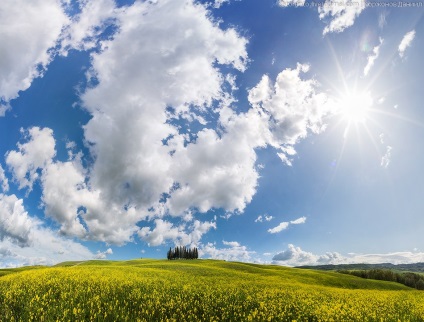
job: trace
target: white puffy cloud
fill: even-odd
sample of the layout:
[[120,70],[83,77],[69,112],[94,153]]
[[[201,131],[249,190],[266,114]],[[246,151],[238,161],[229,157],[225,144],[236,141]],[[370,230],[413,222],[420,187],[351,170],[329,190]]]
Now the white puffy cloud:
[[69,239],[66,239],[58,235],[50,229],[43,227],[40,220],[30,216],[24,208],[22,199],[18,199],[15,195],[8,195],[0,194],[0,250],[1,262],[0,266],[4,267],[11,266],[34,265],[51,265],[62,261],[91,259],[94,255],[85,247],[80,244]]
[[290,224],[296,224],[294,225],[300,224],[304,224],[306,221],[306,217],[304,216],[302,217],[301,217],[295,220],[291,221],[290,220]]
[[276,265],[277,264],[287,266],[317,265],[340,264],[356,264],[360,263],[373,264],[383,263],[404,264],[422,262],[424,261],[424,253],[420,252],[398,252],[378,254],[360,254],[350,253],[347,255],[342,255],[336,252],[329,252],[320,255],[305,251],[299,247],[289,244],[287,249],[275,255],[272,259]]
[[[224,30],[212,18],[206,7],[194,1],[176,0],[136,2],[128,7],[116,9],[110,1],[103,0],[98,2],[81,1],[81,13],[64,32],[63,45],[67,48],[91,48],[90,40],[106,24],[113,20],[118,30],[112,39],[100,40],[100,50],[92,54],[92,68],[87,75],[96,79],[96,86],[88,88],[81,98],[84,107],[92,116],[84,128],[85,139],[90,148],[90,157],[72,152],[73,145],[66,145],[70,155],[67,161],[56,160],[55,143],[51,129],[30,128],[26,134],[26,143],[20,143],[15,151],[10,151],[6,157],[6,162],[20,188],[31,188],[37,179],[41,183],[44,212],[60,225],[60,234],[91,240],[98,240],[116,244],[122,244],[131,241],[138,231],[139,237],[152,245],[159,245],[166,241],[198,243],[203,234],[216,224],[194,220],[191,210],[205,212],[214,208],[222,208],[228,213],[242,212],[255,195],[259,177],[256,150],[270,145],[276,148],[282,160],[289,164],[296,152],[292,146],[310,132],[318,133],[324,129],[324,118],[329,112],[327,95],[316,92],[317,83],[313,80],[303,80],[300,74],[308,71],[308,66],[299,64],[296,69],[286,69],[279,74],[274,84],[267,76],[249,92],[249,100],[252,106],[246,113],[236,113],[230,106],[234,100],[225,88],[235,88],[235,77],[221,72],[222,65],[241,71],[245,70],[248,59],[246,51],[247,40],[231,28]],[[176,227],[164,218],[168,215],[182,217],[185,223]],[[201,126],[197,133],[187,132],[183,124],[198,122]],[[155,220],[156,228],[139,228],[142,222]],[[207,124],[209,118],[216,118],[219,125],[215,131]],[[85,156],[94,159],[89,168],[84,169],[82,160]]]
[[[85,126],[85,138],[93,144],[92,152],[96,159],[91,178],[92,187],[101,187],[103,197],[119,205],[132,204],[145,211],[151,207],[160,208],[158,201],[164,193],[172,193],[168,205],[171,213],[179,215],[194,206],[205,212],[212,207],[222,207],[241,210],[256,190],[249,188],[246,193],[242,184],[244,169],[248,170],[254,162],[255,155],[249,150],[250,156],[243,166],[216,156],[209,161],[203,152],[210,154],[226,152],[224,144],[215,131],[206,129],[197,134],[195,144],[187,144],[186,136],[179,133],[177,127],[170,124],[171,119],[181,117],[194,120],[199,111],[204,111],[214,100],[225,99],[221,88],[225,78],[216,66],[223,64],[231,65],[237,69],[244,70],[247,57],[245,48],[247,40],[238,36],[234,29],[223,30],[214,22],[210,20],[208,12],[202,5],[180,0],[170,1],[137,3],[116,15],[120,30],[111,41],[104,42],[105,51],[93,56],[93,70],[99,82],[98,86],[87,91],[83,96],[84,105],[94,118]],[[223,193],[223,188],[239,191],[234,197],[229,193]],[[256,173],[248,172],[256,183]],[[170,105],[174,111],[166,110]]]
[[280,224],[273,228],[269,229],[268,230],[269,233],[273,234],[278,233],[288,228],[290,224],[289,222],[281,222]]
[[115,15],[119,11],[115,6],[115,0],[79,0],[80,13],[71,18],[71,22],[65,29],[61,37],[62,54],[66,54],[69,49],[87,50],[96,46],[99,41],[95,39],[103,32],[105,28],[113,23]]
[[327,18],[325,17],[329,17],[330,21],[324,29],[323,31],[323,35],[334,32],[342,32],[347,28],[353,25],[355,20],[365,8],[365,1],[339,0],[326,0],[323,5],[318,7],[319,17],[322,20]]
[[[201,222],[196,220],[189,227],[185,224],[176,227],[170,222],[160,219],[155,219],[155,227],[152,231],[149,227],[143,227],[138,233],[139,237],[151,246],[158,246],[164,244],[168,240],[173,241],[175,245],[192,245],[197,246],[203,235],[209,231],[212,228],[216,229],[216,222]],[[189,233],[186,232],[188,227],[190,231]]]
[[373,66],[375,62],[376,59],[378,58],[381,45],[382,45],[384,40],[381,37],[379,40],[379,45],[375,46],[371,55],[368,56],[367,64],[364,69],[364,76],[367,76],[370,70]]
[[0,164],[0,185],[3,192],[7,192],[9,190],[9,186],[8,179],[5,174],[5,172],[2,166]]
[[404,36],[398,47],[398,51],[399,55],[401,58],[404,57],[405,52],[407,48],[411,46],[413,39],[414,41],[415,35],[415,30],[412,30],[404,35]]
[[75,154],[69,151],[70,159],[64,162],[54,160],[56,153],[55,147],[56,143],[51,129],[34,127],[23,132],[27,142],[18,144],[18,149],[7,153],[6,162],[11,170],[14,178],[19,184],[19,188],[31,188],[35,180],[39,180],[42,188],[42,200],[46,215],[50,217],[60,224],[60,232],[65,235],[88,239],[98,240],[118,244],[122,244],[131,240],[131,236],[139,229],[134,225],[143,218],[143,213],[138,212],[134,207],[128,206],[124,209],[102,198],[101,191],[92,189],[87,183],[87,175],[82,166],[79,153]]
[[30,230],[36,224],[33,219],[30,218],[24,208],[22,199],[18,199],[15,195],[9,195],[0,194],[0,240],[9,239],[20,246],[28,246],[30,243]]
[[207,258],[224,260],[229,261],[236,261],[249,262],[253,261],[252,256],[256,253],[253,251],[249,251],[247,247],[239,244],[238,242],[234,241],[231,242],[223,241],[223,244],[228,247],[221,248],[217,248],[215,244],[209,243],[199,248],[199,256],[203,258]]
[[34,182],[39,176],[38,170],[45,168],[55,155],[55,141],[52,135],[52,130],[48,128],[33,127],[27,131],[21,130],[28,142],[23,144],[17,143],[18,151],[11,151],[6,154],[6,162],[13,173],[14,180],[19,183],[19,189],[28,188],[30,191]]
[[297,219],[293,220],[289,222],[282,222],[274,228],[268,229],[268,232],[272,234],[278,233],[282,231],[287,229],[290,225],[294,225],[303,224],[306,222],[306,216],[305,218],[304,216]]
[[281,151],[277,154],[284,163],[291,165],[292,159],[296,152],[293,146],[300,140],[306,137],[309,131],[315,133],[319,133],[325,130],[325,126],[324,119],[326,115],[334,112],[334,104],[325,93],[317,93],[316,90],[318,84],[314,79],[304,80],[300,77],[301,73],[305,73],[309,70],[309,66],[304,64],[298,64],[296,69],[286,69],[279,73],[275,83],[273,84],[268,76],[264,75],[258,85],[253,88],[249,91],[249,102],[255,107],[263,111],[268,116],[266,129],[270,132],[265,132],[265,142]]
[[48,50],[55,46],[63,28],[68,22],[68,17],[65,15],[60,0],[35,0],[31,1],[21,0],[2,0],[0,7],[0,50],[1,54],[0,67],[0,116],[4,115],[8,102],[17,97],[19,92],[27,89],[30,85],[33,79],[41,75],[51,60],[51,55]]
[[113,254],[113,252],[111,248],[108,248],[106,251],[102,252],[98,251],[94,257],[96,259],[106,259],[107,257],[107,255],[109,255]]
[[287,249],[275,255],[272,259],[274,263],[282,265],[290,266],[313,265],[338,264],[345,262],[346,258],[339,254],[335,252],[331,253],[329,252],[323,255],[316,255],[310,252],[303,251],[300,247],[297,247],[292,244],[289,244]]

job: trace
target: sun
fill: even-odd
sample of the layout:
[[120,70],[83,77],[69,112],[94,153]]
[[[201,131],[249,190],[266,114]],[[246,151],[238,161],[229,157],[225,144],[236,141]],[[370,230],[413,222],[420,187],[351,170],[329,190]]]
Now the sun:
[[373,104],[373,100],[370,93],[366,91],[348,91],[343,95],[342,95],[338,101],[338,109],[342,119],[348,122],[348,124],[354,123],[357,124],[361,123],[365,123],[369,116],[370,111]]

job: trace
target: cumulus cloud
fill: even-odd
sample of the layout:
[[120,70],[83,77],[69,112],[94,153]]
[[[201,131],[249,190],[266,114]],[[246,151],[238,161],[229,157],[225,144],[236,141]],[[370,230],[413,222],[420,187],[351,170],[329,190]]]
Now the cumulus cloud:
[[63,55],[66,55],[70,49],[88,50],[98,45],[98,40],[95,39],[104,32],[105,28],[114,25],[114,17],[119,10],[115,7],[115,2],[112,0],[95,0],[97,1],[79,0],[80,13],[71,18],[71,23],[67,25],[61,37],[61,50]]
[[223,241],[224,246],[228,246],[221,248],[217,248],[215,244],[209,243],[203,246],[199,250],[199,256],[203,258],[208,258],[224,260],[229,261],[236,261],[249,262],[253,261],[252,256],[256,253],[253,251],[249,251],[248,248],[235,241],[227,242],[229,241]]
[[[6,162],[11,170],[14,178],[19,184],[19,188],[31,188],[36,179],[40,181],[42,189],[42,200],[46,215],[50,217],[60,224],[60,233],[74,237],[104,241],[119,244],[128,242],[137,229],[135,224],[144,217],[129,205],[126,209],[122,209],[102,198],[100,191],[92,189],[86,182],[87,176],[80,159],[80,153],[69,153],[70,159],[65,162],[55,160],[56,152],[55,147],[56,143],[51,129],[34,127],[22,132],[27,142],[18,144],[18,149],[7,153]],[[120,225],[116,226],[114,220],[119,221]]]
[[378,58],[381,45],[382,45],[384,40],[381,37],[379,40],[379,45],[375,46],[371,55],[368,56],[367,64],[364,69],[364,76],[367,76],[370,70],[373,66],[375,62],[376,59]]
[[7,192],[9,190],[9,186],[8,179],[5,174],[5,172],[2,166],[0,164],[0,185],[3,192]]
[[269,229],[268,230],[269,233],[273,234],[278,233],[288,228],[290,224],[289,222],[281,222],[280,224],[273,228]]
[[108,248],[107,250],[103,252],[97,251],[96,256],[95,254],[94,259],[106,259],[107,257],[107,255],[109,255],[113,254],[113,252],[111,248]]
[[16,197],[16,195],[8,195],[0,194],[0,255],[2,259],[0,266],[5,267],[11,266],[34,265],[51,265],[61,261],[72,260],[90,259],[94,256],[88,249],[80,244],[68,239],[59,236],[50,229],[43,227],[38,219],[29,215],[23,205],[23,200]]
[[272,259],[275,264],[287,266],[317,265],[340,264],[356,264],[361,263],[374,264],[383,263],[404,264],[422,262],[424,261],[424,253],[418,252],[398,252],[382,254],[359,254],[351,253],[345,256],[335,252],[329,252],[320,255],[305,251],[299,247],[289,244],[287,249],[274,255]]
[[24,208],[22,199],[18,199],[15,195],[11,195],[11,196],[0,194],[0,240],[8,239],[20,246],[30,246],[30,230],[36,223],[28,215]]
[[300,75],[309,71],[310,66],[305,64],[297,64],[297,69],[292,69],[288,68],[279,73],[275,83],[270,80],[269,76],[264,75],[259,83],[249,91],[249,102],[262,113],[269,117],[266,119],[268,132],[263,131],[262,135],[267,144],[274,147],[279,150],[278,155],[283,162],[289,165],[293,162],[291,158],[296,154],[294,147],[296,143],[307,136],[309,131],[313,133],[320,133],[325,130],[325,125],[324,120],[327,115],[334,112],[334,106],[332,101],[326,94],[317,92],[316,89],[319,85],[314,79],[303,80]]
[[187,233],[186,223],[179,226],[175,226],[170,222],[160,219],[155,219],[155,227],[152,231],[149,227],[143,227],[138,233],[139,237],[151,246],[158,246],[163,244],[169,240],[173,241],[175,245],[190,245],[197,246],[203,235],[209,231],[212,228],[216,229],[216,222],[201,222],[196,220],[187,228],[191,231]]
[[404,36],[398,47],[398,52],[400,57],[403,58],[405,53],[406,49],[411,46],[413,39],[414,41],[415,35],[415,30],[412,30],[404,35]]
[[48,50],[55,46],[63,28],[68,22],[69,18],[65,15],[60,0],[35,0],[30,2],[23,0],[2,0],[0,11],[0,51],[2,54],[0,62],[0,116],[4,115],[5,110],[8,108],[8,102],[18,96],[19,91],[25,90],[30,86],[33,79],[40,76],[46,68],[52,58]]
[[[93,144],[92,153],[97,157],[91,177],[93,184],[102,188],[102,193],[110,200],[119,204],[131,203],[146,210],[155,205],[163,193],[173,192],[180,182],[180,198],[174,197],[172,204],[177,213],[186,210],[185,200],[197,189],[198,202],[188,204],[208,210],[214,201],[209,199],[217,196],[217,189],[213,189],[208,197],[206,185],[213,186],[215,182],[205,183],[201,176],[202,168],[195,177],[197,168],[180,164],[176,159],[193,164],[196,160],[192,160],[201,149],[190,146],[177,156],[175,150],[184,148],[185,138],[168,120],[194,114],[222,97],[221,86],[225,78],[216,67],[214,63],[231,65],[243,71],[247,55],[245,50],[246,40],[238,36],[234,29],[223,30],[210,20],[207,10],[200,4],[178,0],[170,1],[136,3],[117,15],[120,31],[112,41],[103,43],[107,50],[93,56],[93,68],[100,85],[84,93],[83,100],[86,108],[94,117],[85,127],[85,138]],[[205,131],[198,135],[197,143],[213,138],[215,131]],[[188,167],[193,173],[193,181],[183,173]],[[173,106],[172,116],[166,106]],[[222,174],[216,173],[218,181]],[[186,157],[187,152],[195,154]],[[163,22],[158,26],[157,21]]]
[[287,229],[290,225],[294,225],[303,224],[306,222],[306,216],[305,218],[304,216],[297,219],[293,220],[289,222],[282,222],[274,228],[268,229],[268,232],[272,234],[278,233],[282,231]]
[[328,17],[330,21],[324,29],[323,31],[323,35],[334,32],[338,33],[343,31],[347,28],[353,25],[355,20],[365,8],[365,1],[339,0],[326,0],[323,6],[319,6],[318,10],[319,14],[319,18],[322,20]]
[[345,258],[339,254],[334,252],[332,253],[327,253],[323,255],[316,255],[310,252],[303,251],[300,247],[297,247],[292,244],[289,244],[287,249],[275,255],[272,259],[274,263],[289,266],[313,265],[336,264],[344,262]]
[[[59,234],[89,240],[97,240],[115,244],[125,244],[137,236],[151,245],[159,245],[169,240],[178,243],[198,243],[203,234],[216,227],[216,223],[196,221],[192,212],[205,212],[215,208],[222,208],[229,214],[242,212],[255,195],[259,178],[256,149],[273,146],[284,163],[290,164],[296,153],[294,145],[311,132],[318,133],[324,130],[324,117],[331,112],[328,96],[317,91],[318,84],[312,79],[306,79],[300,74],[308,72],[309,66],[300,64],[294,69],[283,70],[274,82],[266,75],[249,93],[250,108],[245,112],[237,113],[231,106],[234,100],[227,88],[235,88],[235,78],[222,70],[244,71],[248,61],[246,49],[247,41],[232,28],[223,29],[213,20],[206,6],[193,1],[180,0],[153,2],[136,2],[128,7],[116,9],[110,1],[104,0],[97,2],[81,2],[81,13],[64,32],[63,46],[67,48],[91,48],[90,41],[109,22],[116,25],[117,31],[112,38],[100,40],[101,50],[92,53],[92,68],[87,75],[97,85],[88,88],[81,98],[84,107],[91,115],[91,119],[83,128],[90,155],[83,156],[72,144],[67,144],[69,160],[57,161],[55,141],[51,129],[34,127],[23,132],[24,142],[19,143],[16,150],[6,153],[6,163],[20,189],[31,189],[36,180],[41,184],[43,205],[46,215],[59,224]],[[182,124],[193,123],[200,124],[198,131],[188,133]],[[165,216],[182,217],[184,224],[177,226]],[[207,125],[208,118],[216,120],[219,126],[216,130]],[[95,161],[84,169],[84,157]]]
[[38,170],[45,168],[55,155],[55,141],[52,135],[52,130],[48,128],[42,129],[38,127],[34,127],[26,131],[21,131],[28,142],[22,144],[18,142],[18,151],[11,151],[6,154],[6,162],[13,173],[13,178],[19,185],[19,189],[27,188],[31,190],[34,182],[39,176]]

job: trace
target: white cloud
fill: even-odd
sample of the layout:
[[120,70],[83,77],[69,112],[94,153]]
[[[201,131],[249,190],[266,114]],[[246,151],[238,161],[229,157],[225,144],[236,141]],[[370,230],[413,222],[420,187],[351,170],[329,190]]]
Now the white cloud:
[[293,7],[297,6],[299,7],[304,6],[305,2],[305,0],[278,0],[278,5],[282,7]]
[[255,219],[255,222],[263,222],[264,220],[267,221],[271,221],[273,218],[274,217],[266,214],[264,215],[260,215],[256,218],[258,219]]
[[1,262],[0,266],[4,267],[11,266],[34,265],[51,265],[62,261],[71,260],[81,260],[93,258],[93,254],[85,247],[78,243],[59,236],[51,230],[42,226],[39,220],[29,215],[24,208],[22,199],[18,199],[15,195],[8,195],[0,194],[0,250]]
[[7,192],[9,189],[8,179],[5,174],[5,172],[2,166],[0,164],[0,185],[3,192]]
[[386,152],[384,156],[382,157],[381,162],[381,166],[384,168],[388,168],[389,165],[391,161],[391,154],[392,148],[391,146],[387,146],[386,148]]
[[278,233],[282,231],[287,229],[290,225],[294,225],[303,224],[306,222],[306,217],[303,216],[303,217],[298,218],[289,222],[282,222],[274,228],[268,229],[268,232],[272,234]]
[[229,261],[233,261],[252,262],[253,260],[251,256],[256,253],[253,251],[249,251],[246,246],[240,245],[238,242],[234,241],[231,242],[223,241],[223,244],[228,247],[221,248],[217,248],[215,244],[209,243],[199,248],[199,256],[203,258],[208,258],[224,260]]
[[414,41],[415,35],[415,30],[413,30],[405,34],[401,42],[398,47],[399,56],[402,58],[404,57],[404,54],[407,48],[411,46],[413,39]]
[[305,251],[299,247],[289,244],[287,249],[273,256],[274,264],[289,266],[316,265],[339,264],[354,264],[363,263],[372,264],[385,263],[402,264],[422,262],[424,261],[424,253],[416,252],[397,252],[382,254],[359,254],[351,253],[345,256],[335,252],[329,252],[320,255]]
[[300,77],[301,73],[306,73],[310,67],[304,64],[298,64],[296,69],[286,69],[278,74],[275,84],[273,84],[268,76],[264,75],[258,85],[257,85],[249,91],[249,102],[257,109],[259,113],[263,113],[269,118],[265,118],[267,131],[263,131],[261,134],[266,143],[274,147],[280,151],[278,155],[284,163],[291,165],[292,158],[296,153],[294,146],[296,143],[307,136],[309,131],[317,134],[325,130],[324,118],[329,114],[334,112],[334,104],[325,93],[317,93],[316,89],[319,85],[314,79],[304,80]]
[[[231,2],[231,0],[214,0],[213,7],[216,8],[220,8],[223,4],[227,3],[227,4]],[[240,0],[235,0],[238,1],[242,1]]]
[[55,143],[51,129],[45,128],[41,129],[37,127],[33,127],[27,131],[21,131],[29,142],[17,145],[19,151],[11,151],[6,154],[6,162],[13,173],[14,180],[19,183],[19,189],[27,188],[31,190],[34,182],[39,176],[38,170],[45,168],[55,155]]
[[274,263],[282,265],[290,266],[313,265],[337,264],[342,263],[347,259],[339,254],[334,252],[332,253],[327,253],[323,255],[316,255],[310,252],[303,251],[300,247],[297,247],[291,244],[289,244],[287,249],[275,255],[272,259]]
[[378,24],[380,29],[382,29],[386,26],[387,22],[388,11],[384,11],[380,13],[378,19]]
[[355,20],[365,8],[365,1],[339,0],[326,0],[323,6],[318,7],[319,17],[322,20],[328,17],[331,19],[323,31],[324,35],[328,33],[335,32],[341,32],[345,29],[353,25]]
[[[54,158],[56,154],[54,137],[51,129],[35,127],[23,132],[27,142],[18,145],[18,150],[8,152],[6,156],[6,162],[11,170],[14,178],[19,184],[19,188],[31,188],[36,179],[40,181],[42,189],[42,200],[46,215],[50,217],[60,224],[60,232],[65,235],[88,239],[98,240],[118,244],[122,244],[130,240],[137,229],[135,224],[143,218],[143,214],[136,211],[132,206],[122,209],[102,198],[100,191],[91,189],[86,182],[87,177],[80,160],[81,155],[69,152],[71,159],[65,162],[55,161]],[[84,222],[88,229],[84,226]]]
[[113,25],[114,18],[118,11],[115,6],[115,2],[112,0],[98,0],[94,1],[86,0],[80,0],[79,4],[81,12],[72,18],[72,22],[67,26],[61,38],[62,54],[66,55],[69,49],[87,50],[96,46],[98,41],[96,39],[104,30],[108,26]]
[[380,141],[381,142],[379,143],[384,144],[385,140],[385,135],[386,134],[382,133],[379,135]]
[[185,224],[176,227],[170,222],[160,219],[155,219],[155,227],[152,231],[149,227],[143,227],[138,233],[139,237],[151,246],[158,246],[164,244],[168,240],[173,241],[175,245],[192,245],[197,246],[203,235],[209,231],[212,228],[216,229],[216,222],[202,222],[195,220],[188,228],[191,232],[187,233],[187,229]]
[[229,246],[233,248],[236,248],[241,247],[240,243],[239,243],[235,241],[230,242],[226,241],[222,241],[222,242],[225,246]]
[[113,254],[113,252],[111,248],[108,248],[107,250],[103,252],[97,251],[96,255],[93,257],[96,259],[106,259],[107,257],[107,255],[109,255]]
[[[181,191],[173,193],[172,207],[178,215],[192,205],[206,210],[215,204],[213,198],[221,198],[218,186],[210,191],[205,190],[224,177],[209,166],[202,168],[200,164],[190,158],[208,147],[201,147],[202,143],[215,140],[214,131],[204,131],[198,135],[197,142],[184,149],[185,136],[178,133],[178,129],[167,122],[171,118],[193,115],[206,108],[213,100],[222,98],[221,86],[225,78],[214,64],[228,64],[243,71],[247,56],[245,48],[246,40],[238,36],[234,29],[222,30],[209,19],[209,15],[204,6],[187,1],[162,1],[155,4],[147,2],[137,3],[116,15],[121,30],[112,41],[103,43],[106,50],[93,56],[94,71],[100,84],[83,95],[85,106],[94,118],[85,126],[85,139],[94,144],[92,151],[96,159],[92,175],[92,185],[102,188],[102,194],[108,199],[119,205],[131,203],[146,211],[157,204],[162,194],[170,192],[176,183],[180,183]],[[215,175],[215,182],[203,181],[202,172],[210,169],[210,179]],[[176,112],[170,114],[166,106],[172,106]],[[187,201],[193,193],[198,200]],[[171,156],[174,150],[182,150],[178,155]],[[162,141],[170,138],[165,146]],[[178,164],[187,160],[188,164]],[[229,171],[237,169],[232,166]],[[221,205],[226,206],[224,200]]]
[[271,229],[268,229],[268,232],[272,234],[278,233],[288,228],[290,224],[289,222],[281,222],[280,224],[275,227]]
[[0,66],[0,116],[4,115],[5,110],[8,108],[8,102],[17,97],[19,92],[27,89],[30,85],[33,79],[41,75],[51,60],[51,54],[47,51],[51,48],[54,47],[61,33],[63,27],[68,23],[68,18],[64,13],[60,0],[34,0],[29,2],[24,0],[2,0],[0,7],[0,48],[1,55]]
[[296,224],[294,225],[300,224],[304,224],[306,221],[306,217],[304,216],[302,217],[301,217],[295,220],[291,221],[290,220],[290,224]]
[[11,196],[0,194],[0,240],[8,239],[20,246],[28,246],[30,243],[30,229],[36,224],[28,215],[23,206],[23,200],[18,198],[14,195]]
[[364,69],[364,76],[367,76],[370,70],[373,66],[375,62],[376,59],[378,58],[381,45],[382,45],[384,40],[381,37],[379,40],[379,45],[375,46],[371,55],[368,56],[367,64]]
[[[201,222],[195,219],[191,211],[205,212],[214,208],[222,208],[229,214],[242,212],[255,195],[259,177],[256,165],[256,149],[269,145],[277,149],[280,157],[289,163],[296,152],[293,146],[310,132],[317,133],[325,129],[323,118],[330,112],[327,95],[315,91],[318,85],[313,79],[303,80],[300,74],[308,71],[309,66],[298,64],[297,69],[287,69],[281,72],[274,83],[266,75],[255,88],[249,90],[249,100],[252,106],[247,112],[237,114],[229,105],[235,100],[223,89],[236,87],[235,78],[220,71],[222,65],[241,71],[245,70],[248,59],[246,51],[247,40],[239,36],[234,29],[222,30],[203,4],[182,0],[151,2],[137,2],[123,9],[112,8],[111,2],[104,0],[105,7],[96,7],[100,3],[83,2],[82,13],[65,32],[64,44],[78,48],[90,48],[90,38],[99,30],[94,27],[112,19],[119,29],[112,39],[100,41],[101,50],[92,54],[93,67],[87,76],[96,78],[97,86],[88,88],[81,98],[84,106],[92,117],[84,127],[85,138],[90,147],[90,156],[95,162],[84,170],[81,153],[73,150],[75,146],[67,144],[69,160],[57,161],[54,136],[50,129],[31,128],[26,133],[26,143],[20,143],[15,151],[10,151],[6,157],[6,162],[20,188],[31,188],[37,179],[41,184],[43,206],[47,215],[60,225],[60,234],[86,239],[121,244],[131,241],[136,234],[151,245],[160,245],[166,241],[198,243],[202,235],[215,226],[214,222]],[[196,133],[186,134],[172,121],[181,119],[188,122],[198,120],[203,127]],[[164,217],[169,215],[182,217],[185,223],[176,227]],[[214,130],[207,126],[207,117],[217,118],[220,130]],[[154,220],[156,227],[139,228],[141,222]]]

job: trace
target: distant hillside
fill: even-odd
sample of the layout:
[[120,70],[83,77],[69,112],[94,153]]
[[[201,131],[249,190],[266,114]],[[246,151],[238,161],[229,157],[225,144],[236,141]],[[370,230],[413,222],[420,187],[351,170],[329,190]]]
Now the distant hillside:
[[359,270],[382,269],[387,269],[399,271],[404,271],[420,273],[424,273],[424,263],[404,264],[400,264],[383,263],[379,264],[351,264],[329,265],[307,266],[298,266],[297,268],[307,269],[322,270],[328,271],[339,270]]

